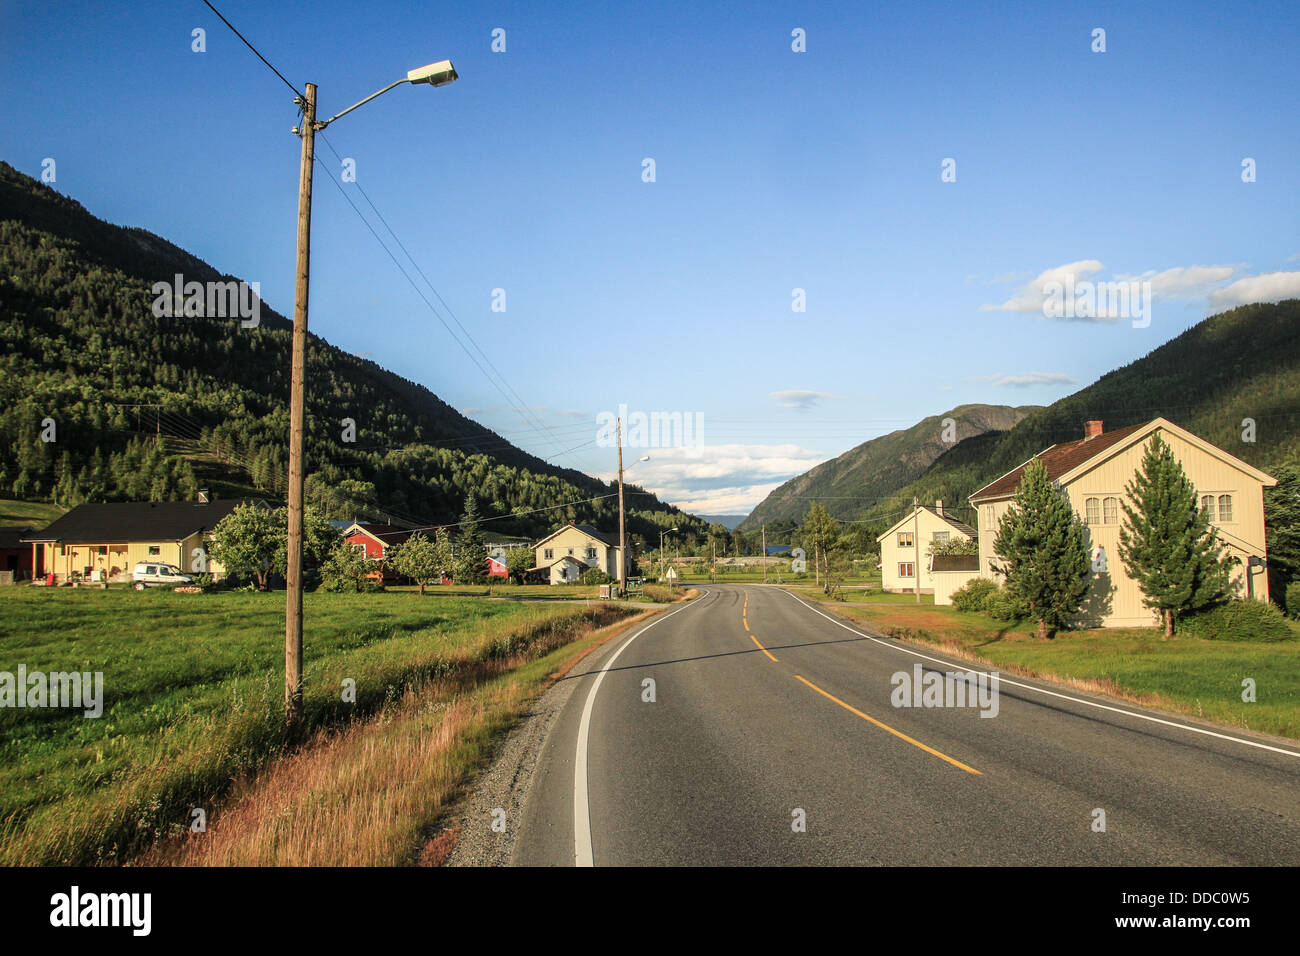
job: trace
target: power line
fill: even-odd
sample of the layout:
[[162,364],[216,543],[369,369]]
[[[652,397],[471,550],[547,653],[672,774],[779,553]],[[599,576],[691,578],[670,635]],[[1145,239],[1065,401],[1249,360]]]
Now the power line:
[[207,0],[202,0],[240,40],[277,76],[301,99],[304,95],[273,65],[252,44],[228,19]]

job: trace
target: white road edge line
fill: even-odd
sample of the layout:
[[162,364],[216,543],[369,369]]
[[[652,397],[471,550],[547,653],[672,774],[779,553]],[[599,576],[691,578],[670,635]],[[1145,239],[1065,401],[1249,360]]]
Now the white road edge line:
[[[1030,691],[1107,711],[1249,746],[1293,757],[1300,758],[1300,753],[1270,745],[1196,727],[1078,698],[1015,681],[999,675],[999,683],[1022,688]],[[886,647],[938,664],[949,666],[949,662],[874,637],[826,614],[792,593],[775,585],[769,585],[783,592],[810,610],[843,628]],[[973,673],[987,675],[988,672],[969,667]]]
[[607,672],[621,654],[635,639],[660,622],[701,603],[712,592],[706,589],[700,597],[684,606],[657,618],[628,638],[602,666],[588,694],[581,717],[577,738],[574,784],[574,829],[575,867],[594,867],[594,862],[591,837],[587,771],[588,747],[590,721],[597,693]]

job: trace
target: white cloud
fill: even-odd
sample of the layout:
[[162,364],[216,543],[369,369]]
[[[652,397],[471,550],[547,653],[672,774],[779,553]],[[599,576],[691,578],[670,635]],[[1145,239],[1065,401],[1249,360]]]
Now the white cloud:
[[1050,282],[1069,283],[1071,278],[1078,281],[1098,272],[1104,267],[1099,260],[1081,260],[1045,270],[1032,280],[1015,291],[1009,299],[999,305],[989,304],[981,305],[978,311],[1007,311],[1019,313],[1042,313],[1045,299],[1044,285]]
[[1218,266],[1201,266],[1177,267],[1158,272],[1152,270],[1136,275],[1116,274],[1116,281],[1150,281],[1153,300],[1196,297],[1210,294],[1216,286],[1232,278],[1237,267],[1222,265]]
[[817,406],[822,401],[836,398],[833,394],[805,389],[791,389],[771,392],[770,397],[776,400],[781,406],[806,411]]
[[1016,375],[1000,374],[974,379],[978,381],[987,381],[997,387],[1026,387],[1034,385],[1055,384],[1075,384],[1075,380],[1063,373],[1051,373],[1034,371]]
[[[751,509],[773,488],[788,479],[805,472],[828,458],[826,454],[793,444],[775,445],[725,444],[687,448],[649,449],[650,461],[637,463],[625,471],[625,483],[638,485],[671,502],[693,502],[687,510],[720,513],[737,513]],[[598,475],[605,481],[616,480],[617,472]]]
[[1242,278],[1224,288],[1210,293],[1209,300],[1212,310],[1216,312],[1251,303],[1274,302],[1292,298],[1300,298],[1300,271],[1281,271]]

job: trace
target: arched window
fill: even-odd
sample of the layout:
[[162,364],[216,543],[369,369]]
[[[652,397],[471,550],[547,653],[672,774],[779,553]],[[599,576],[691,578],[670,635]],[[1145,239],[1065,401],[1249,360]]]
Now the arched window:
[[1100,524],[1100,504],[1098,498],[1087,498],[1085,504],[1085,519],[1087,524],[1092,525]]
[[1119,503],[1117,498],[1111,497],[1106,497],[1103,502],[1103,520],[1105,524],[1110,525],[1118,524],[1119,520]]
[[1233,519],[1233,509],[1232,496],[1229,494],[1223,494],[1218,497],[1219,520],[1223,522],[1231,522]]
[[1212,522],[1216,520],[1215,496],[1211,495],[1206,495],[1201,497],[1201,503],[1203,511],[1207,514],[1208,519]]

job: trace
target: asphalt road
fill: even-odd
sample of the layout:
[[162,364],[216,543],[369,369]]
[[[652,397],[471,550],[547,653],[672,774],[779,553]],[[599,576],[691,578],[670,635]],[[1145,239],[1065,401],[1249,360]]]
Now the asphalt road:
[[535,865],[1300,865],[1300,745],[1151,712],[1107,698],[1009,675],[998,686],[996,716],[982,717],[979,706],[894,706],[896,673],[969,672],[971,664],[879,637],[774,587],[708,584],[705,595],[611,643],[566,679],[577,683],[543,744],[516,837],[512,863]]

